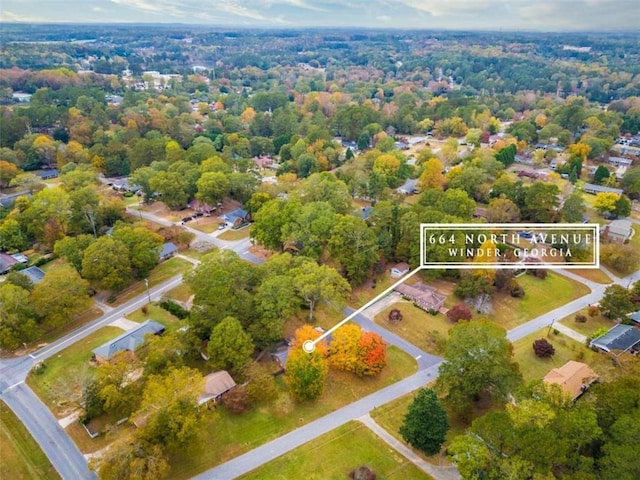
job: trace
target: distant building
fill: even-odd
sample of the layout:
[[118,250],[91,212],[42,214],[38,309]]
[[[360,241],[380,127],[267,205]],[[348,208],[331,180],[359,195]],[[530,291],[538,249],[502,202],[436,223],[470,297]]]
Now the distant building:
[[409,195],[418,193],[418,189],[415,187],[417,187],[418,179],[407,179],[405,183],[401,186],[397,188],[397,192],[402,194],[405,195]]
[[248,212],[242,209],[238,208],[226,214],[220,216],[220,218],[230,225],[234,229],[239,228],[246,224],[250,222],[250,216]]
[[59,177],[59,171],[56,169],[49,169],[36,173],[36,176],[37,175],[44,180],[55,178]]
[[622,243],[628,239],[631,235],[633,231],[632,225],[630,220],[624,219],[618,219],[611,222],[604,227],[602,236],[612,242]]
[[390,276],[393,278],[400,278],[407,274],[410,270],[410,266],[408,263],[402,262],[397,264],[390,269]]
[[45,276],[45,272],[36,266],[32,266],[17,272],[25,276],[35,285],[41,282]]
[[621,189],[593,184],[585,184],[584,189],[586,193],[594,194],[595,195],[599,193],[608,192],[615,193],[619,195],[623,194],[623,190]]
[[610,157],[607,161],[610,165],[617,166],[624,166],[628,167],[632,165],[633,161],[629,159],[622,157],[617,157],[613,156],[615,157]]

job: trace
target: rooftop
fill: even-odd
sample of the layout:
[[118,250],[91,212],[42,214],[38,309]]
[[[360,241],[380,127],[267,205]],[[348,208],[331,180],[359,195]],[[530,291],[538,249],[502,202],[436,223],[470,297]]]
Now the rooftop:
[[125,350],[133,351],[143,343],[146,334],[157,334],[161,333],[165,330],[164,326],[152,320],[147,320],[134,328],[109,341],[93,350],[96,357],[100,357],[105,360],[109,359],[118,352]]
[[611,328],[606,334],[591,341],[589,346],[598,348],[606,352],[611,352],[612,350],[627,351],[640,343],[640,329],[633,326],[620,324]]
[[598,376],[587,364],[571,360],[562,366],[551,370],[542,380],[548,384],[558,384],[565,393],[569,394],[572,399],[575,399],[581,395],[591,383],[597,380]]

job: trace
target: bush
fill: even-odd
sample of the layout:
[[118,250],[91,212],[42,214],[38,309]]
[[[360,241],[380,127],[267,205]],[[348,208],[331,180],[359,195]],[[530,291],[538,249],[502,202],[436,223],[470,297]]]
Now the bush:
[[525,293],[524,288],[514,279],[512,279],[509,283],[509,290],[510,296],[516,298],[520,298],[524,297]]
[[388,316],[388,320],[393,323],[397,323],[401,321],[403,319],[403,315],[399,309],[393,309],[389,312]]
[[189,316],[189,312],[181,306],[172,300],[167,299],[160,302],[159,306],[167,311],[176,317],[180,319],[184,319]]
[[245,387],[241,386],[237,386],[224,394],[221,398],[221,402],[223,406],[232,413],[238,414],[246,412],[251,407],[251,400]]
[[543,338],[533,341],[533,349],[537,357],[544,358],[549,358],[555,354],[555,350],[552,344],[547,341],[547,340]]
[[368,467],[363,465],[357,468],[349,473],[349,477],[353,480],[376,480],[376,474]]
[[464,303],[457,304],[448,311],[446,315],[449,321],[453,322],[457,322],[461,320],[470,320],[472,317],[472,313],[468,306]]
[[580,323],[586,323],[587,319],[587,316],[581,313],[577,313],[574,318],[575,322]]
[[599,316],[601,312],[600,313],[600,309],[596,306],[589,306],[588,308],[587,315],[592,318]]

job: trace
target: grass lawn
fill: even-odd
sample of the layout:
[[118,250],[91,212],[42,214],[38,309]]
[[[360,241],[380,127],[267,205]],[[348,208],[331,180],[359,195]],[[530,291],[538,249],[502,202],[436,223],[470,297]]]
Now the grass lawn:
[[184,283],[174,288],[165,294],[165,296],[172,299],[177,301],[186,302],[190,298],[192,294],[188,286]]
[[172,466],[171,478],[188,478],[213,466],[219,464],[278,437],[300,426],[327,414],[356,400],[394,383],[416,372],[415,360],[395,347],[389,347],[388,352],[388,367],[376,378],[360,378],[349,373],[330,370],[324,393],[317,402],[291,405],[287,412],[278,414],[268,407],[255,407],[248,412],[240,415],[231,414],[222,408],[205,417],[206,427],[206,437],[198,443],[208,445],[206,449],[191,450],[184,455],[174,455],[170,461]]
[[386,269],[384,273],[376,277],[375,285],[372,281],[368,281],[363,285],[353,289],[349,303],[354,308],[360,308],[369,301],[378,296],[396,282],[399,280],[391,278],[389,273],[389,269]]
[[[189,262],[183,259],[177,257],[173,257],[154,268],[148,279],[150,288],[167,280],[174,276],[188,271],[193,265]],[[144,281],[138,281],[133,284],[118,294],[115,302],[112,303],[113,306],[118,306],[146,291],[146,286]]]
[[20,421],[4,402],[0,402],[0,478],[15,480],[41,480],[59,479],[60,477],[42,450]]
[[70,375],[77,374],[81,368],[88,365],[92,350],[113,338],[123,333],[122,329],[115,327],[104,327],[65,349],[55,356],[48,359],[44,362],[45,367],[38,375],[32,370],[27,379],[27,383],[46,405],[59,417],[64,416],[64,409],[68,406],[63,399],[58,399],[50,387],[55,381],[64,381]]
[[600,269],[575,269],[577,270],[572,270],[572,272],[586,279],[597,283],[604,284],[608,284],[612,282],[612,280],[605,272]]
[[632,225],[632,227],[634,232],[630,240],[629,239],[629,244],[635,247],[635,249],[640,250],[640,227],[636,225]]
[[374,471],[378,478],[397,480],[427,479],[432,478],[416,467],[404,457],[387,445],[366,427],[358,422],[350,422],[298,448],[239,478],[247,480],[304,478],[310,480],[346,479],[349,472],[361,465],[366,465]]
[[246,226],[237,230],[228,229],[217,236],[218,239],[228,241],[237,241],[242,240],[249,237],[250,233],[250,226]]
[[[375,317],[375,322],[427,352],[434,354],[442,354],[441,348],[448,335],[448,331],[453,325],[443,314],[432,315],[422,310],[415,306],[410,302],[405,300],[400,300],[389,307]],[[403,316],[402,320],[395,325],[388,321],[388,313],[395,308],[400,310]]]
[[184,255],[194,259],[197,260],[201,261],[203,257],[217,250],[217,249],[213,244],[209,244],[212,246],[209,250],[205,251],[200,251],[190,248],[186,250],[181,252]]
[[523,275],[518,277],[518,281],[525,291],[525,296],[521,299],[514,298],[507,294],[501,293],[495,294],[493,302],[494,312],[486,317],[504,328],[509,330],[542,314],[559,307],[590,292],[589,288],[578,282],[550,271],[544,281],[531,275]]
[[211,233],[216,232],[220,223],[206,222],[200,222],[199,218],[198,221],[190,221],[187,225],[192,228],[196,230],[200,231],[204,233]]
[[152,303],[152,305],[146,305],[147,313],[143,312],[142,308],[138,309],[125,317],[130,320],[141,323],[149,319],[155,320],[166,327],[168,329],[179,328],[187,323],[182,321],[164,309]]
[[587,317],[587,321],[584,323],[575,322],[575,314],[570,315],[560,320],[561,323],[570,328],[586,336],[593,334],[598,329],[603,327],[610,328],[614,326],[615,322],[600,315],[593,317],[587,316],[588,308],[584,308],[578,312]]
[[[516,341],[513,345],[515,359],[519,364],[525,382],[542,379],[552,368],[558,368],[570,360],[581,361],[591,366],[595,372],[599,374],[604,381],[609,376],[614,368],[611,361],[606,355],[591,350],[587,347],[561,334],[555,335],[552,330],[550,337],[546,337],[548,328],[544,328],[540,331]],[[545,338],[555,347],[555,354],[550,358],[540,358],[535,355],[532,347],[533,341],[540,338]]]

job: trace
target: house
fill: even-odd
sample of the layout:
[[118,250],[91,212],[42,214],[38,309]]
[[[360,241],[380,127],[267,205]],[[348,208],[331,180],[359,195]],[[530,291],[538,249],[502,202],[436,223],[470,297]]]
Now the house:
[[10,271],[13,265],[20,262],[14,258],[10,255],[5,253],[0,253],[0,274],[4,274]]
[[223,370],[211,373],[204,377],[204,384],[202,392],[198,400],[198,405],[204,404],[212,400],[215,402],[224,394],[236,386],[235,382],[228,372]]
[[418,182],[418,179],[407,179],[405,183],[401,186],[397,188],[397,192],[402,194],[405,195],[409,195],[418,193],[418,191],[416,187]]
[[28,196],[28,197],[32,196],[25,191],[18,192],[9,194],[0,194],[0,207],[9,208],[12,206],[17,198],[23,196]]
[[220,218],[230,225],[234,229],[240,228],[250,222],[250,214],[242,209],[238,208],[226,214],[220,216]]
[[144,337],[148,334],[161,335],[164,331],[166,327],[152,320],[147,320],[134,328],[109,341],[93,350],[93,359],[99,363],[107,361],[120,351],[129,351],[133,352],[144,342]]
[[44,180],[55,178],[59,177],[59,172],[56,168],[52,169],[45,170],[41,172],[36,173],[37,176]]
[[618,324],[611,328],[606,334],[591,341],[589,345],[592,348],[597,348],[605,352],[609,353],[615,350],[621,352],[625,352],[629,351],[633,352],[638,351],[640,344],[640,329],[629,325]]
[[368,220],[372,212],[373,208],[374,207],[368,206],[364,206],[366,207],[362,207],[361,212],[361,218],[366,221]]
[[614,220],[604,227],[603,232],[603,237],[607,239],[612,242],[622,243],[628,239],[631,235],[633,231],[631,221],[626,219],[618,219]]
[[201,202],[197,199],[193,199],[188,205],[188,207],[196,212],[202,212],[206,216],[210,216],[212,212],[216,210],[216,207],[213,207],[208,204],[204,202]]
[[623,189],[614,188],[600,185],[590,184],[585,184],[584,188],[584,192],[596,195],[596,194],[606,192],[611,192],[620,195],[623,193]]
[[628,318],[638,324],[640,324],[640,310],[629,314]]
[[19,271],[20,274],[24,275],[35,285],[41,282],[45,275],[45,272],[36,266],[32,266],[25,269]]
[[28,263],[28,257],[20,253],[15,253],[17,254],[12,254],[11,257],[12,257],[20,263]]
[[436,289],[420,282],[413,285],[401,284],[394,288],[395,292],[405,297],[414,302],[414,304],[425,311],[436,312],[442,308],[446,299],[444,295],[438,293]]
[[270,356],[272,361],[276,363],[280,369],[278,373],[282,373],[285,371],[285,367],[289,354],[291,347],[289,343],[279,346]]
[[598,375],[592,370],[590,366],[584,363],[571,360],[566,363],[561,367],[552,369],[543,379],[543,382],[547,384],[558,384],[561,388],[572,400],[576,400],[580,396],[588,389],[591,384],[598,380]]
[[405,262],[401,262],[392,267],[390,271],[390,274],[392,278],[400,278],[407,274],[408,273],[410,269],[410,265]]
[[476,207],[475,211],[474,209],[473,217],[476,218],[486,218],[487,214],[487,209],[482,207]]
[[159,255],[160,261],[163,261],[168,259],[172,257],[178,252],[178,248],[174,243],[170,242],[167,242],[163,244],[163,245]]
[[622,157],[618,157],[614,156],[608,158],[607,162],[611,165],[619,167],[620,166],[628,167],[632,165],[633,161],[629,159]]

